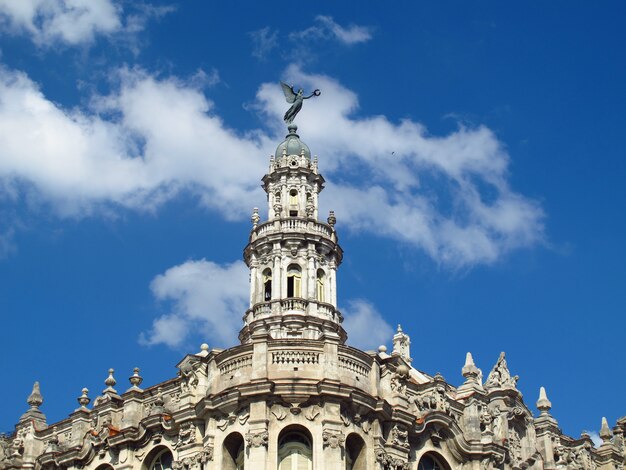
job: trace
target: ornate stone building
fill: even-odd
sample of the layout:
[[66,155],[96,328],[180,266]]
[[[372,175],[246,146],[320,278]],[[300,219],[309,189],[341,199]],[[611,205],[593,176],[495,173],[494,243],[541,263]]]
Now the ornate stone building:
[[252,231],[243,256],[250,270],[250,308],[244,313],[239,345],[223,351],[203,345],[199,353],[185,356],[178,364],[178,377],[144,389],[138,368],[129,379],[130,387],[122,393],[111,369],[102,394],[92,401],[86,388],[78,399],[78,408],[63,421],[48,425],[40,407],[43,401],[37,383],[27,401],[30,407],[21,417],[12,435],[0,437],[0,469],[73,470],[232,470],[239,469],[264,470],[407,470],[496,469],[621,470],[626,468],[625,442],[626,416],[611,429],[604,419],[601,430],[602,445],[595,449],[588,434],[575,439],[561,433],[543,387],[536,405],[540,413],[535,417],[516,388],[517,377],[510,374],[503,352],[485,381],[468,352],[461,386],[450,385],[439,373],[431,376],[412,367],[409,336],[398,327],[390,353],[383,345],[375,352],[366,352],[347,346],[336,294],[337,273],[342,257],[332,211],[324,223],[318,213],[318,197],[325,185],[316,161],[291,124],[287,136],[270,159],[269,170],[262,180],[269,201],[268,221],[261,222],[257,208],[252,215]]

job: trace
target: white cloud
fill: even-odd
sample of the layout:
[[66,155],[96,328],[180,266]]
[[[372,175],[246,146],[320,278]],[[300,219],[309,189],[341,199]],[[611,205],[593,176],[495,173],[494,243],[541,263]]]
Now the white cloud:
[[[156,78],[140,70],[120,70],[118,87],[108,97],[93,96],[91,109],[65,109],[47,99],[26,74],[0,68],[0,193],[19,190],[28,193],[28,201],[48,204],[58,216],[81,216],[119,207],[140,210],[154,210],[183,190],[197,195],[201,203],[220,212],[226,219],[247,219],[251,208],[265,200],[258,182],[268,167],[264,155],[271,153],[285,132],[282,117],[286,106],[279,87],[272,83],[260,86],[256,108],[267,116],[271,130],[240,133],[227,127],[202,91],[207,79]],[[509,156],[494,134],[484,126],[470,128],[462,126],[445,136],[431,136],[421,124],[407,119],[396,124],[384,116],[357,116],[358,102],[356,94],[328,76],[306,74],[294,66],[287,70],[285,79],[309,89],[320,88],[323,96],[307,101],[298,119],[302,137],[320,157],[320,166],[330,183],[320,199],[323,206],[336,210],[340,230],[363,231],[416,246],[444,266],[462,268],[481,263],[493,263],[512,250],[543,241],[543,212],[539,204],[514,191],[508,183]]]
[[384,319],[372,304],[362,299],[359,299],[348,302],[347,308],[342,308],[342,313],[344,316],[343,327],[348,333],[348,338],[347,343],[353,346],[363,349],[377,349],[379,345],[386,344],[392,339],[394,332],[393,328]]
[[249,33],[253,43],[252,55],[258,59],[262,60],[266,59],[269,53],[278,46],[278,30],[271,31],[269,25],[259,30],[255,31]]
[[171,6],[153,6],[138,2],[129,4],[131,12],[125,15],[119,0],[0,0],[0,25],[5,32],[28,35],[35,44],[42,47],[51,47],[59,43],[74,46],[92,43],[98,34],[110,37],[115,36],[115,40],[127,40],[136,33],[143,30],[148,19],[160,17],[174,10]]
[[371,28],[357,25],[351,25],[348,27],[343,27],[334,21],[332,17],[320,15],[316,17],[316,21],[328,30],[341,42],[348,45],[365,42],[372,38],[372,33]]
[[226,218],[238,218],[247,213],[259,197],[258,180],[266,166],[265,162],[252,156],[261,155],[265,137],[241,136],[226,128],[219,117],[211,113],[211,104],[198,89],[187,83],[173,79],[158,81],[140,71],[121,71],[119,91],[107,97],[94,99],[95,111],[64,109],[48,100],[28,77],[22,73],[0,69],[0,169],[0,180],[21,182],[42,201],[50,203],[60,216],[78,216],[90,213],[103,204],[146,210],[154,209],[162,202],[173,197],[181,188],[198,193],[206,205],[221,210]]
[[57,40],[72,45],[91,42],[96,34],[109,34],[121,29],[120,8],[110,0],[0,0],[0,16],[13,31],[30,34],[34,42],[41,45]]
[[352,25],[345,27],[340,25],[330,16],[318,15],[315,19],[315,24],[301,31],[295,31],[289,34],[290,40],[307,41],[325,39],[334,39],[345,45],[351,45],[368,41],[372,38],[372,29],[368,27],[356,25]]
[[[435,260],[443,265],[461,268],[478,263],[493,263],[513,249],[530,246],[543,240],[543,212],[540,205],[511,189],[508,182],[509,156],[492,131],[483,126],[469,128],[461,125],[458,130],[445,136],[433,136],[419,123],[407,119],[395,124],[384,116],[357,117],[358,100],[355,94],[327,76],[306,74],[296,67],[290,67],[285,75],[287,80],[309,89],[321,88],[323,97],[305,102],[305,111],[297,118],[309,146],[321,155],[322,169],[337,176],[322,196],[320,201],[336,211],[341,228],[366,231],[412,244],[424,250]],[[270,116],[272,122],[277,122],[284,110],[279,88],[267,83],[259,89],[260,108]]]
[[171,311],[155,320],[150,331],[140,336],[140,342],[150,345],[163,343],[171,347],[180,346],[192,332],[198,333],[206,341],[215,346],[224,346],[232,344],[242,326],[242,316],[248,306],[248,270],[243,262],[238,261],[231,264],[221,265],[205,260],[187,262],[169,269],[163,274],[156,277],[151,284],[151,289],[155,297],[171,306]]
[[602,439],[597,432],[593,431],[587,431],[595,447],[598,448],[602,445],[603,441]]

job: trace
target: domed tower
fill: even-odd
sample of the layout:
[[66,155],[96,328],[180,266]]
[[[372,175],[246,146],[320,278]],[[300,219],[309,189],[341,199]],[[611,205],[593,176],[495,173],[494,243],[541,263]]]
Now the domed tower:
[[250,307],[244,317],[244,325],[239,336],[242,343],[248,343],[257,332],[273,339],[321,340],[342,343],[346,341],[346,334],[341,325],[342,317],[337,308],[336,283],[336,271],[342,260],[342,253],[334,226],[335,218],[332,210],[326,222],[319,221],[318,197],[324,186],[324,178],[318,173],[317,158],[312,159],[308,146],[300,140],[296,125],[290,124],[285,140],[278,145],[275,155],[270,157],[269,171],[262,179],[268,202],[268,220],[262,223],[256,207],[252,217],[253,227],[244,254],[244,259],[250,270]]

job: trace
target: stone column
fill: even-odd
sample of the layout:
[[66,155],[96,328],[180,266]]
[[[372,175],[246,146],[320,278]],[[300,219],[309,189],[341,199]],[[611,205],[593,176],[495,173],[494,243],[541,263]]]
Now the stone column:
[[245,436],[246,445],[245,460],[245,468],[257,470],[270,470],[274,468],[268,461],[268,446],[269,442],[268,421],[266,416],[267,410],[266,402],[252,402],[250,406],[249,432]]

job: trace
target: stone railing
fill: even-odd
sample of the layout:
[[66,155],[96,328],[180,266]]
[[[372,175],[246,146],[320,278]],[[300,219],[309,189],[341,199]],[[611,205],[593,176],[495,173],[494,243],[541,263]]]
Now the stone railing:
[[291,310],[294,311],[299,311],[306,312],[308,304],[307,300],[300,298],[289,298],[280,300],[281,308],[283,312]]
[[320,357],[322,353],[318,351],[302,350],[282,350],[280,351],[274,351],[271,353],[272,359],[272,364],[284,365],[313,364],[320,364]]
[[266,302],[258,303],[253,306],[251,310],[253,314],[253,317],[256,318],[260,316],[266,316],[271,314],[272,312],[272,304],[271,300]]
[[338,364],[340,368],[345,369],[351,372],[367,377],[371,370],[372,358],[361,351],[345,346],[340,346],[338,353]]
[[315,221],[303,218],[292,217],[290,218],[284,218],[279,220],[279,224],[275,224],[275,220],[268,221],[257,226],[254,231],[258,237],[260,237],[270,233],[281,232],[311,232],[320,234],[332,239],[333,231],[329,225]]
[[252,367],[252,347],[247,345],[245,346],[247,347],[239,349],[239,351],[234,351],[230,350],[224,351],[233,354],[228,354],[223,357],[218,356],[216,359],[218,369],[222,375],[229,374],[243,368]]

